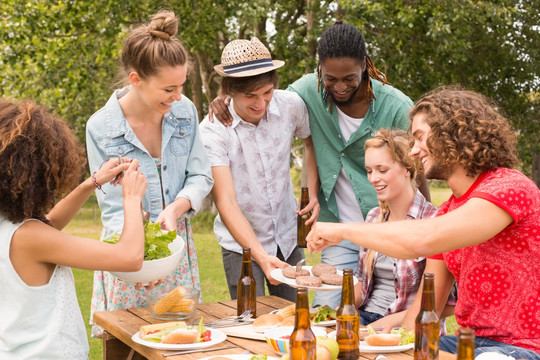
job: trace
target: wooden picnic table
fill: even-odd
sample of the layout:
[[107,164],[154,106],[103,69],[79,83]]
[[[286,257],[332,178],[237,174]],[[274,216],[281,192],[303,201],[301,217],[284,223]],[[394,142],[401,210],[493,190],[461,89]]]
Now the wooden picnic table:
[[[115,360],[126,359],[130,360],[141,359],[160,360],[201,359],[206,357],[230,354],[239,354],[246,349],[254,354],[262,354],[266,353],[270,356],[281,357],[264,341],[228,336],[226,341],[211,347],[235,346],[234,348],[163,357],[164,353],[170,353],[175,351],[159,350],[140,345],[131,339],[132,335],[137,332],[141,326],[151,323],[159,323],[164,321],[153,318],[147,306],[125,310],[95,312],[93,321],[105,329],[103,336],[103,360]],[[231,300],[213,303],[199,304],[197,310],[197,315],[192,319],[197,319],[203,316],[205,322],[211,321],[234,315],[236,315],[236,300]],[[286,306],[292,303],[275,296],[257,297],[257,314],[261,315]],[[405,352],[385,354],[389,360],[413,360],[413,351],[409,350]],[[455,360],[455,355],[440,351],[439,360]],[[368,359],[372,360],[376,355],[361,352],[359,359]],[[335,330],[329,327],[328,331]]]

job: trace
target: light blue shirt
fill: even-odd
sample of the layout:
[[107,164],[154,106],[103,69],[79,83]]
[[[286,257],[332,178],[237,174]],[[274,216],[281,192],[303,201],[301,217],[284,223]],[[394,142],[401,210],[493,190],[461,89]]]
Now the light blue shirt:
[[[196,109],[192,102],[183,95],[181,100],[173,103],[170,112],[164,115],[162,125],[161,180],[156,166],[155,161],[139,140],[125,118],[117,100],[128,92],[129,87],[114,92],[104,107],[97,111],[88,121],[86,131],[86,141],[90,171],[95,172],[105,160],[120,156],[138,160],[141,165],[140,169],[146,177],[148,184],[143,201],[143,208],[150,213],[150,217],[153,222],[165,207],[179,198],[189,199],[192,208],[186,215],[191,216],[199,210],[202,202],[213,186],[210,164],[205,150],[199,138],[198,118]],[[102,223],[107,231],[120,232],[123,226],[123,201],[121,185],[114,187],[109,184],[102,184],[105,194],[100,191],[96,192],[101,211]]]

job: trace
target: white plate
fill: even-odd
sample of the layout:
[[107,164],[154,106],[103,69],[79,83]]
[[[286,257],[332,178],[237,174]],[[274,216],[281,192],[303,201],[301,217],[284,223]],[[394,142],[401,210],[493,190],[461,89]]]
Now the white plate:
[[[218,356],[223,358],[227,358],[233,360],[250,360],[253,355],[247,354],[229,354],[225,355],[216,355],[199,359],[202,360],[210,360]],[[269,356],[268,355],[267,360],[279,360],[279,358]]]
[[[278,268],[272,270],[271,275],[273,278],[292,287],[296,288],[301,287],[305,287],[309,290],[316,291],[324,291],[341,290],[342,286],[340,285],[332,285],[324,284],[320,287],[302,286],[296,284],[295,279],[285,277],[282,273],[282,269]],[[303,269],[309,270],[312,276],[311,270],[312,266],[302,266]],[[358,283],[357,277],[353,276],[353,282],[354,284]],[[343,275],[342,271],[338,270],[336,274]]]
[[[414,343],[410,343],[405,345],[389,346],[371,346],[367,345],[365,341],[360,341],[359,348],[360,352],[369,353],[394,353],[406,351],[414,348]],[[330,333],[329,332],[328,337],[335,339],[336,335],[336,331],[334,331]]]
[[153,342],[141,339],[138,332],[132,336],[132,340],[137,343],[151,348],[162,350],[181,350],[200,349],[209,347],[222,342],[226,340],[227,335],[221,331],[216,329],[207,329],[211,331],[211,340],[207,342],[196,343],[188,344],[166,344]]
[[[331,320],[327,321],[322,321],[317,323],[313,322],[314,325],[317,326],[321,326],[326,327],[331,326],[335,326],[336,322],[335,320]],[[271,311],[270,314],[274,314],[278,312],[279,310],[276,309],[276,310]],[[310,314],[311,316],[314,312],[313,311],[317,309],[314,309],[310,308]]]
[[327,321],[322,321],[317,323],[313,322],[314,325],[317,326],[321,326],[325,327],[334,326],[336,325],[336,320],[329,320]]

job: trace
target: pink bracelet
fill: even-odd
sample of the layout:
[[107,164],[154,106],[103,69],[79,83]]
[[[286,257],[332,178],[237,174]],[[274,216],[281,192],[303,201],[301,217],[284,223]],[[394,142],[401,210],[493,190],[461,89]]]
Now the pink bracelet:
[[93,172],[91,175],[92,180],[95,186],[98,190],[102,191],[103,194],[106,194],[102,188],[102,186],[98,184],[97,180],[95,176],[96,172]]

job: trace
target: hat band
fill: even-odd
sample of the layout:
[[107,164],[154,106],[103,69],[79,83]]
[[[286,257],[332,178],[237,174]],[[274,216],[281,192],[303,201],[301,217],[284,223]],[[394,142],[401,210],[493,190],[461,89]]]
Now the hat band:
[[273,67],[274,65],[271,59],[265,59],[255,60],[238,64],[223,66],[223,71],[227,74],[232,74],[240,72],[252,70],[267,67]]

